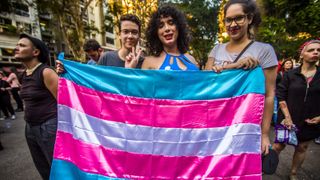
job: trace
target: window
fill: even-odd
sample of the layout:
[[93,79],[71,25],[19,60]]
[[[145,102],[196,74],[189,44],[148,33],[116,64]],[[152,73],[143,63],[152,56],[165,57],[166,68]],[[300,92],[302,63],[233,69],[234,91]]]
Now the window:
[[106,37],[106,41],[109,45],[110,44],[114,45],[114,39],[112,38]]
[[15,9],[15,14],[18,15],[22,16],[29,17],[29,9],[27,5],[18,3],[13,3],[13,5]]
[[1,18],[0,16],[0,25],[12,25],[12,21],[9,19]]

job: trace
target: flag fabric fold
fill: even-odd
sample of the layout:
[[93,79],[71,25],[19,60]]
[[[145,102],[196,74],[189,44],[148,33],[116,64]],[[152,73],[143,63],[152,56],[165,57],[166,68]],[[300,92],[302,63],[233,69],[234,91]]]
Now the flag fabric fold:
[[115,67],[95,66],[84,65],[79,63],[63,60],[66,71],[59,79],[58,102],[58,128],[50,179],[169,179],[261,179],[261,131],[260,127],[264,104],[264,77],[261,67],[249,71],[239,70],[230,70],[217,74],[212,72],[190,71],[173,71],[128,69]]

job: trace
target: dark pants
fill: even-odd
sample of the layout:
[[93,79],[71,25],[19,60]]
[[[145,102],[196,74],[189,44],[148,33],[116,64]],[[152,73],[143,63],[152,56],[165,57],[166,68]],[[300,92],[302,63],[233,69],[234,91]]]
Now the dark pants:
[[0,107],[5,116],[5,117],[9,117],[8,111],[9,111],[11,115],[15,115],[15,113],[11,104],[10,97],[9,95],[0,95]]
[[23,103],[20,97],[19,92],[20,88],[12,88],[11,91],[13,97],[17,104],[17,109],[19,109],[23,110]]
[[53,153],[54,147],[57,128],[57,118],[48,120],[40,125],[34,125],[36,126],[31,125],[28,123],[26,123],[25,134],[27,142],[32,158],[37,169],[40,174],[44,180],[45,180],[49,179],[50,175],[50,171],[53,157]]

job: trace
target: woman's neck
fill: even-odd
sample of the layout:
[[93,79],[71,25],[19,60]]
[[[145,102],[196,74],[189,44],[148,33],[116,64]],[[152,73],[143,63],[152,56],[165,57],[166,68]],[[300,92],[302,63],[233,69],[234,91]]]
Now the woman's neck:
[[248,44],[250,43],[251,39],[250,39],[246,37],[245,37],[243,38],[242,38],[238,40],[233,40],[231,39],[227,45],[227,49],[229,52],[233,52],[238,53],[242,51],[247,45]]
[[33,60],[26,62],[22,63],[26,66],[27,69],[31,69],[38,65],[40,62],[39,61],[34,59],[35,60]]
[[176,55],[180,55],[179,48],[178,50],[177,45],[175,45],[171,47],[164,47],[164,51],[169,54]]
[[316,64],[314,63],[309,63],[303,62],[301,69],[302,72],[304,72],[316,70]]
[[244,36],[241,38],[236,40],[232,39],[231,38],[229,44],[232,45],[236,46],[240,45],[247,44],[251,41],[248,36]]

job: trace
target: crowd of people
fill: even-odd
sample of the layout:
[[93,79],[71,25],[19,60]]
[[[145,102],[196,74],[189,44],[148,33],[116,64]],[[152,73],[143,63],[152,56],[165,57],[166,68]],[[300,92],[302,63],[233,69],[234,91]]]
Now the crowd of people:
[[[280,71],[277,76],[278,60],[272,45],[266,43],[255,41],[255,32],[261,21],[261,15],[254,0],[229,0],[224,8],[224,24],[230,38],[228,42],[216,45],[209,53],[209,57],[204,70],[211,71],[218,73],[230,69],[251,69],[261,65],[265,78],[265,103],[261,127],[261,152],[268,155],[272,142],[269,138],[269,132],[271,121],[273,115],[274,97],[277,96],[280,108],[278,118],[278,123],[282,123],[289,129],[295,124],[299,130],[297,134],[299,143],[295,150],[291,171],[290,179],[297,179],[297,172],[305,157],[307,148],[311,140],[320,137],[320,108],[317,104],[320,100],[320,71],[317,65],[320,58],[320,41],[316,40],[309,41],[302,46],[300,53],[301,66],[294,68],[292,60],[288,59],[282,63]],[[47,46],[40,40],[22,33],[15,49],[15,58],[23,63],[26,68],[20,84],[13,68],[5,81],[5,74],[0,70],[0,92],[1,108],[5,116],[9,118],[9,111],[12,119],[16,118],[15,113],[11,105],[9,95],[9,90],[17,103],[17,111],[25,111],[26,133],[27,143],[36,167],[43,179],[49,179],[57,124],[57,104],[58,74],[66,72],[62,62],[58,61],[55,71],[45,64],[49,60]],[[200,70],[197,62],[193,56],[188,53],[190,38],[190,34],[185,15],[175,7],[168,5],[159,7],[152,15],[145,33],[149,55],[145,56],[142,50],[137,47],[141,34],[141,23],[138,17],[132,14],[122,15],[119,23],[120,31],[121,49],[104,53],[99,43],[95,39],[90,39],[85,42],[84,49],[89,58],[88,65],[114,66],[128,68],[150,69],[159,70],[196,71]],[[272,147],[278,154],[284,149],[285,144],[275,143]],[[18,93],[21,88],[20,96],[24,100],[23,104]]]
[[[10,67],[7,71],[0,69],[0,82],[1,80],[0,86],[1,90],[0,91],[0,108],[4,116],[2,116],[0,111],[0,120],[10,119],[14,120],[16,118],[15,113],[15,112],[19,112],[23,111],[23,103],[20,97],[19,93],[21,85],[21,84],[18,77],[19,73],[17,71],[15,67]],[[11,94],[14,99],[17,105],[16,109],[13,108],[11,101]]]

